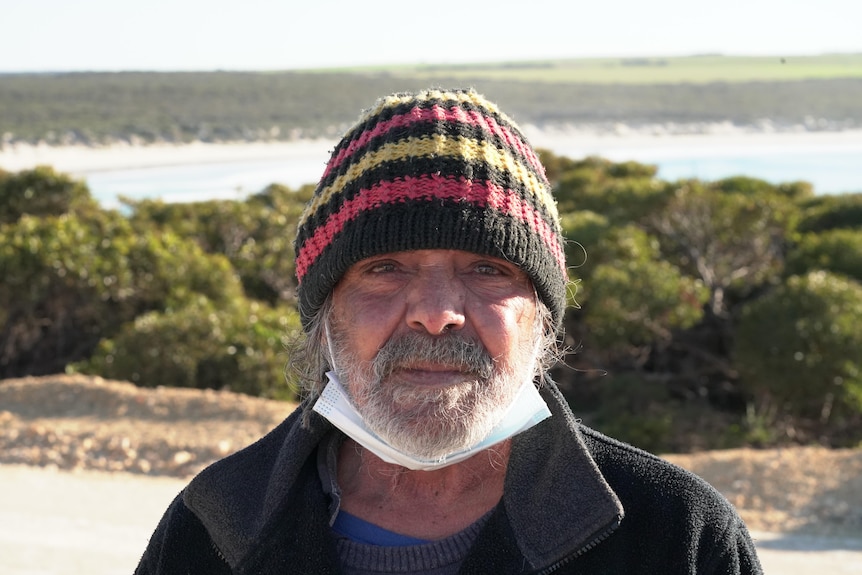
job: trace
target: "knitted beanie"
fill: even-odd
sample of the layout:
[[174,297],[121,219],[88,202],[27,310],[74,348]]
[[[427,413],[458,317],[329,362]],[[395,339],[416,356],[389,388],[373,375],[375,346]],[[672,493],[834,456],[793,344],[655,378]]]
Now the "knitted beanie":
[[547,305],[558,329],[564,312],[567,277],[559,216],[542,164],[518,127],[492,103],[472,90],[456,91],[431,90],[413,94],[395,94],[378,101],[375,107],[364,113],[334,149],[322,177],[299,222],[295,245],[299,308],[305,329],[348,267],[365,258],[389,252],[424,249],[453,249],[494,256],[516,264],[530,277],[539,297]]

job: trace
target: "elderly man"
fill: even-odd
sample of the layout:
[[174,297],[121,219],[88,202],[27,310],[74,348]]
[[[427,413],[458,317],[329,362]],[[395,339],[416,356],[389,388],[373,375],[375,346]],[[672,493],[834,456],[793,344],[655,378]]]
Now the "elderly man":
[[730,505],[703,481],[655,457],[580,426],[545,371],[555,360],[555,349],[565,305],[567,280],[559,218],[542,166],[518,127],[492,104],[473,91],[432,91],[389,96],[365,113],[334,150],[314,196],[301,219],[295,245],[300,309],[307,338],[302,351],[309,395],[294,414],[259,442],[201,472],[176,499],[158,525],[137,573],[371,574],[388,573],[600,573],[723,574],[761,572],[748,532]]

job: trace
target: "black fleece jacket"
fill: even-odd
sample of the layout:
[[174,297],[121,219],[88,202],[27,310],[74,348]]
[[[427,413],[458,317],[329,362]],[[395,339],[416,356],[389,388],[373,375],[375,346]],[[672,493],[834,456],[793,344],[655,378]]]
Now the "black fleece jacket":
[[[514,438],[503,497],[476,540],[460,571],[466,574],[545,573],[598,575],[603,574],[762,574],[750,535],[731,505],[703,480],[650,454],[614,440],[579,424],[552,382],[541,389],[553,416]],[[308,426],[301,425],[301,408],[255,444],[204,469],[171,504],[156,529],[135,573],[139,575],[222,574],[339,574],[335,543],[329,527],[330,503],[321,486],[317,466],[316,449],[332,426],[314,413]]]

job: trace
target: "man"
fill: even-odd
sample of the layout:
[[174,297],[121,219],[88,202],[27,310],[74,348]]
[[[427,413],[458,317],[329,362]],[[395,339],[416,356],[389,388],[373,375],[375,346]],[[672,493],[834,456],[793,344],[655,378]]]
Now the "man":
[[703,481],[659,459],[579,425],[546,372],[555,357],[555,346],[565,306],[567,279],[558,214],[542,166],[517,126],[491,103],[472,91],[432,91],[389,96],[365,113],[334,150],[314,196],[301,219],[295,244],[299,306],[307,338],[303,351],[309,395],[296,412],[259,442],[201,472],[174,501],[156,530],[137,573],[429,573],[658,573],[721,574],[761,572],[748,532],[728,502]]

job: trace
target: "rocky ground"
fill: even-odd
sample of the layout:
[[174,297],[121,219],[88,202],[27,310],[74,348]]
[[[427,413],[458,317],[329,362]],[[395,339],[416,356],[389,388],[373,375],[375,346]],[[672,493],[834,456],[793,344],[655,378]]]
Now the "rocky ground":
[[[293,409],[292,405],[225,392],[162,388],[142,389],[128,383],[81,376],[49,376],[0,381],[0,464],[16,464],[72,470],[122,471],[146,475],[188,478],[208,464],[254,441],[283,419]],[[752,531],[808,533],[817,535],[862,536],[862,450],[828,450],[817,446],[763,450],[743,449],[680,455],[666,455],[668,459],[703,476],[737,507]]]

